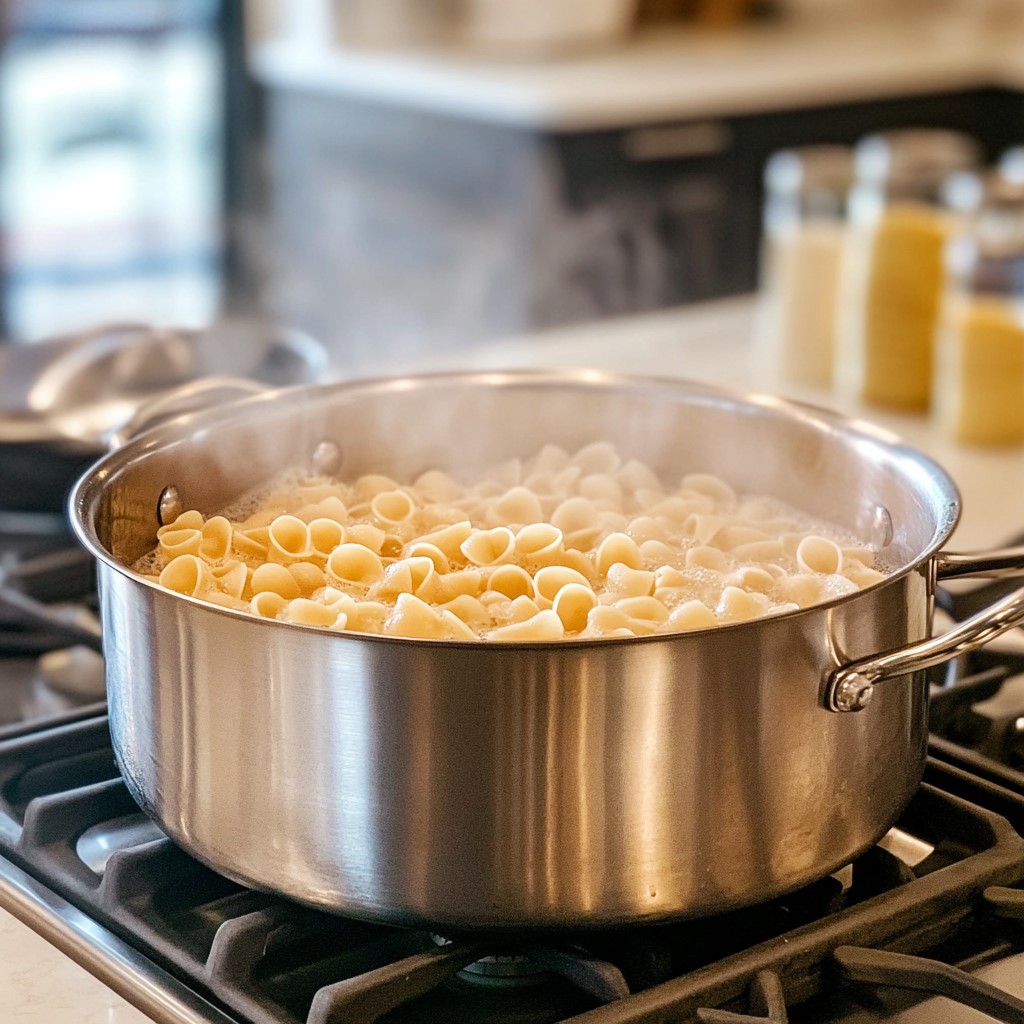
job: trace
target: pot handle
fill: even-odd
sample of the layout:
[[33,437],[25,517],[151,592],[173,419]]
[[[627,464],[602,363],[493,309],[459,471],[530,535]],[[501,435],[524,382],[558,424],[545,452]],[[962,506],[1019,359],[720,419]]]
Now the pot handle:
[[[880,682],[937,665],[982,646],[1008,630],[1024,624],[1024,587],[1003,597],[986,608],[964,620],[945,633],[892,651],[859,659],[832,670],[825,681],[824,703],[828,710],[842,713],[862,710],[873,698],[875,686]],[[1024,546],[978,554],[946,552],[936,556],[935,567],[937,579],[973,577],[999,578],[1024,574]]]
[[178,415],[208,408],[245,397],[271,390],[268,386],[249,379],[223,376],[208,376],[195,379],[141,404],[121,427],[108,437],[109,450],[117,450],[138,435],[166,420]]

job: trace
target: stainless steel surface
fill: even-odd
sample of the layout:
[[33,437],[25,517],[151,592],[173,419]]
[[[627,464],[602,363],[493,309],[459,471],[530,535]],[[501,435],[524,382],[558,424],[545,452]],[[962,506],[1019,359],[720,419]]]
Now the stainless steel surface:
[[928,858],[935,850],[934,846],[910,834],[899,828],[894,827],[879,841],[878,846],[886,850],[909,867],[913,868]]
[[165,487],[159,496],[157,506],[157,518],[160,525],[165,526],[175,521],[185,510],[182,504],[179,489],[172,484]]
[[1013,547],[979,553],[941,552],[936,559],[937,578],[945,580],[967,577],[1003,578],[1021,575],[1024,558],[1024,547]]
[[84,445],[102,452],[108,436],[132,415],[138,405],[195,379],[214,376],[248,377],[276,387],[319,379],[327,369],[327,354],[317,342],[300,332],[279,330],[260,323],[225,321],[203,331],[173,328],[157,328],[142,324],[109,324],[73,335],[27,345],[0,345],[0,442],[63,442]]
[[109,448],[116,449],[157,424],[182,414],[223,404],[267,390],[266,386],[256,381],[217,375],[192,380],[134,404],[121,419],[109,425],[102,437]]
[[[957,999],[938,996],[923,1001],[890,1017],[890,1024],[989,1024],[998,1018],[977,1010]],[[972,973],[977,980],[992,986],[996,998],[1016,997],[1016,1000],[1024,1000],[1024,954],[1016,953],[982,966]],[[1019,1020],[1018,1011],[1006,1004],[1004,1020]]]
[[0,858],[0,907],[15,916],[159,1024],[238,1024],[234,1020],[190,990],[95,921],[81,912],[6,859]]
[[335,441],[325,440],[317,444],[313,451],[310,463],[311,470],[314,474],[332,476],[336,474],[342,463],[342,450]]
[[[987,608],[963,621],[945,633],[905,647],[854,661],[835,670],[830,674],[827,685],[825,703],[830,710],[838,712],[862,711],[873,699],[877,684],[940,664],[977,649],[1003,633],[1024,623],[1024,587],[1004,597]],[[1024,571],[1024,552],[1019,557],[1018,575]]]
[[145,843],[165,838],[163,834],[151,820],[141,813],[137,813],[109,820],[89,828],[80,835],[75,845],[75,851],[80,860],[98,876],[102,876],[110,857],[117,851],[139,846]]
[[303,334],[260,323],[233,320],[217,323],[202,331],[123,324],[105,325],[94,330],[30,344],[0,344],[0,504],[4,513],[32,513],[38,517],[62,509],[71,483],[99,456],[142,406],[193,379],[229,375],[275,386],[308,382],[322,378],[327,368],[327,354],[319,344]]
[[[164,424],[102,462],[74,491],[71,510],[81,539],[98,556],[112,733],[118,761],[132,794],[176,841],[227,876],[360,917],[452,927],[587,926],[699,916],[770,898],[845,865],[885,833],[918,785],[926,749],[926,686],[921,673],[883,688],[862,715],[835,715],[823,708],[824,680],[836,666],[921,640],[929,634],[937,553],[954,526],[959,508],[955,486],[935,464],[886,433],[774,398],[747,399],[706,387],[581,371],[463,375],[347,384],[261,396]],[[431,467],[475,470],[555,441],[571,448],[603,438],[671,480],[694,470],[715,471],[747,492],[773,494],[864,537],[876,530],[880,506],[891,518],[890,577],[867,590],[787,615],[687,634],[597,641],[497,645],[347,635],[252,618],[162,590],[123,568],[155,543],[157,495],[173,479],[186,506],[213,511],[285,468],[304,465],[322,438],[344,439],[340,475],[385,471],[401,479]]]

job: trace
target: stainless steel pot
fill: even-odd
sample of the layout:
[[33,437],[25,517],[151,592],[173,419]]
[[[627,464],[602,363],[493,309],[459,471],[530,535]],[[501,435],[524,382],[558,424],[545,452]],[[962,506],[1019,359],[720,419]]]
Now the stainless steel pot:
[[[268,394],[165,423],[98,463],[71,496],[75,529],[99,562],[111,728],[117,758],[132,796],[178,843],[230,878],[354,916],[447,928],[589,927],[707,915],[792,890],[847,863],[885,834],[919,784],[925,758],[927,690],[922,669],[1024,619],[1024,596],[1018,592],[941,639],[928,639],[937,576],[1011,572],[1024,564],[1021,550],[974,558],[939,552],[958,519],[955,485],[937,465],[884,432],[773,398],[744,398],[690,383],[631,379],[585,371],[467,374],[343,384]],[[689,470],[714,471],[748,492],[773,495],[841,525],[879,547],[895,571],[883,583],[827,604],[764,620],[673,636],[510,645],[348,635],[256,619],[162,590],[123,568],[153,546],[160,517],[189,506],[212,512],[284,468],[316,463],[346,478],[369,470],[403,477],[434,466],[473,471],[555,441],[572,448],[600,438],[647,462],[670,482]]]

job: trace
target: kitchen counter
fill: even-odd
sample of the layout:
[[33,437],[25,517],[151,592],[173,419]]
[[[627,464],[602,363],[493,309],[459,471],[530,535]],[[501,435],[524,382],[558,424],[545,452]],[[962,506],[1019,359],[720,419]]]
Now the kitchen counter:
[[150,1018],[140,1012],[85,970],[7,912],[0,909],[0,1019],[6,1024],[150,1024]]
[[[424,358],[404,369],[423,370],[541,366],[590,367],[642,374],[696,378],[746,390],[778,393],[836,408],[850,415],[862,415],[899,434],[943,464],[960,486],[964,497],[964,513],[955,535],[956,548],[966,549],[993,547],[1024,528],[1024,450],[985,451],[963,447],[943,437],[926,417],[868,412],[849,400],[828,392],[792,387],[781,381],[771,364],[752,342],[756,310],[751,300],[741,298],[661,313],[557,330],[493,343],[473,351]],[[140,1024],[148,1019],[9,914],[0,909],[0,1020],[39,1024]],[[393,365],[379,372],[395,373]]]
[[529,337],[500,341],[467,353],[458,353],[421,360],[416,368],[513,368],[533,365],[551,367],[591,367],[628,373],[681,377],[712,382],[743,391],[773,393],[837,410],[848,416],[864,418],[895,433],[939,462],[955,480],[963,496],[963,514],[952,540],[962,550],[991,548],[1024,531],[1024,448],[988,449],[960,445],[942,434],[928,416],[867,409],[850,398],[828,390],[795,386],[782,379],[768,355],[754,344],[756,305],[748,298],[738,298],[621,319],[540,332]]
[[265,84],[394,104],[414,109],[550,131],[595,130],[674,119],[718,116],[990,86],[1024,88],[1024,18],[1004,16],[1004,23],[993,24],[966,12],[937,17],[900,15],[781,21],[724,31],[669,27],[645,29],[621,44],[587,54],[532,61],[483,54],[454,46],[397,51],[318,46],[278,39],[263,44],[253,53],[253,71]]

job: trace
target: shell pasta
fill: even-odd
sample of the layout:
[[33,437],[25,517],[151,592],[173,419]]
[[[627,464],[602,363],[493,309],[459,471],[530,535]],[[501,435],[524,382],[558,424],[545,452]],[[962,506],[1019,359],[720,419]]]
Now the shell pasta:
[[738,495],[727,482],[707,473],[693,473],[668,486],[644,463],[623,459],[613,444],[597,441],[572,454],[551,444],[531,457],[504,463],[473,485],[463,485],[439,469],[428,470],[407,484],[373,473],[347,483],[327,478],[288,478],[246,505],[207,516],[193,508],[157,531],[157,548],[132,568],[171,591],[260,617],[333,630],[417,638],[509,642],[642,636],[705,629],[783,613],[841,597],[885,579],[872,550],[770,498]]

